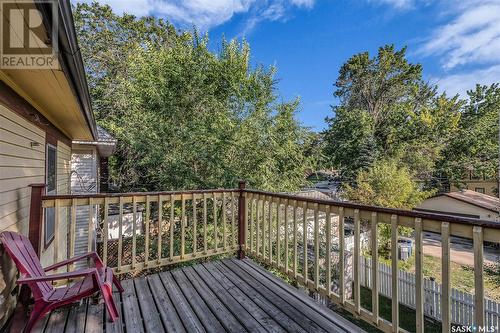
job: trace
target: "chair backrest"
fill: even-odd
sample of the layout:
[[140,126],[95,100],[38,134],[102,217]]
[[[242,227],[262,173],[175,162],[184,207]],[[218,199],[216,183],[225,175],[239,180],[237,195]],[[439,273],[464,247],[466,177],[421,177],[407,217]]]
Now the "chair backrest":
[[[18,233],[12,232],[2,232],[0,235],[0,239],[7,252],[16,265],[22,277],[39,277],[47,275],[41,265],[40,261],[35,252],[31,243],[28,238]],[[28,284],[32,292],[35,299],[43,297],[53,290],[53,286],[48,282],[34,282]]]

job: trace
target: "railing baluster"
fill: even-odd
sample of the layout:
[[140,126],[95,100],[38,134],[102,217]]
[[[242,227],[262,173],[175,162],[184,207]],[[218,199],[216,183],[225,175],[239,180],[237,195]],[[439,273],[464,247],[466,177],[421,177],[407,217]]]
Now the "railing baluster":
[[218,234],[217,215],[217,202],[216,193],[213,193],[213,216],[214,234],[214,248],[216,252],[218,249]]
[[483,232],[482,227],[478,226],[474,226],[473,229],[474,260],[474,288],[475,292],[474,305],[474,317],[475,325],[481,327],[485,325],[484,310],[484,290],[483,267]]
[[266,217],[265,210],[266,196],[263,196],[262,211],[262,229],[261,233],[262,253],[262,259],[265,260],[266,256],[266,244],[265,235]]
[[174,240],[175,224],[176,226],[175,219],[175,197],[174,195],[170,195],[170,216],[169,221],[170,219],[169,232],[169,252],[170,260],[173,261],[174,255]]
[[314,273],[314,277],[315,289],[318,290],[319,288],[320,281],[319,280],[319,273],[320,269],[319,264],[319,248],[320,244],[319,239],[319,210],[318,205],[316,202],[314,205],[314,257],[315,255],[314,262],[314,266],[315,270]]
[[180,256],[182,260],[183,259],[185,254],[185,231],[186,223],[185,204],[185,199],[184,194],[181,194],[181,242],[181,252]]
[[331,253],[331,206],[327,205],[325,212],[326,216],[325,215],[326,227],[326,248],[325,252],[326,264],[326,284],[327,296],[330,297],[331,295],[331,283],[332,285],[331,276],[331,260],[332,262]]
[[146,203],[145,210],[146,208],[145,221],[145,236],[144,263],[144,267],[147,267],[149,262],[149,247],[150,237],[149,233],[150,227],[150,197],[148,194],[146,197]]
[[105,267],[108,262],[108,243],[109,213],[109,198],[107,197],[105,198],[104,199],[104,215],[102,240],[103,244],[102,251],[102,261]]
[[[163,214],[163,199],[162,195],[158,195],[158,229],[157,250],[157,262],[159,265],[161,261],[162,245],[162,234]],[[172,221],[170,221],[170,229],[173,228],[172,223]],[[172,237],[170,240],[171,244],[172,242]],[[169,254],[172,256],[172,253]],[[172,197],[171,195],[171,199],[172,201]]]
[[372,258],[371,275],[372,303],[372,320],[375,325],[378,325],[379,321],[379,300],[378,269],[378,241],[377,230],[378,226],[377,213],[372,211],[371,218],[371,246]]
[[[94,228],[93,227],[93,203],[93,199],[89,198],[89,209],[88,228],[88,235],[87,252],[91,252],[93,250],[92,245]],[[58,216],[56,213],[56,221]],[[56,253],[57,252],[57,248],[55,248]],[[57,230],[59,229],[54,229]]]
[[135,269],[136,257],[136,246],[137,248],[136,232],[137,218],[136,213],[137,205],[136,198],[137,197],[133,196],[132,201],[133,201],[132,206],[132,214],[133,218],[132,225],[132,252],[131,269]]
[[360,261],[359,259],[361,254],[360,251],[360,223],[359,210],[355,208],[354,213],[354,256],[353,260],[354,290],[354,296],[355,312],[359,315],[361,310],[360,305],[360,282],[359,269]]
[[203,253],[206,254],[207,254],[207,249],[208,243],[207,245],[208,240],[207,235],[207,197],[206,193],[203,193],[203,223],[204,227],[203,244]]
[[250,216],[249,221],[249,226],[250,230],[249,234],[250,249],[250,253],[254,253],[255,249],[254,248],[254,228],[255,220],[256,210],[254,207],[255,203],[258,199],[258,195],[255,195],[256,199],[254,199],[253,195],[250,200],[249,207],[250,213],[249,211]]
[[231,192],[231,226],[232,242],[232,246],[235,247],[236,245],[236,232],[235,223],[236,219],[235,218],[236,214],[235,203],[235,197],[234,192],[235,191]]
[[53,239],[54,247],[54,253],[53,255],[54,263],[57,263],[59,260],[59,227],[60,223],[59,219],[60,211],[59,213],[60,207],[60,202],[57,198],[55,201],[54,210],[55,211],[54,216],[54,241]]
[[423,274],[423,257],[422,238],[423,234],[422,227],[422,221],[420,218],[416,218],[415,221],[415,279],[416,305],[416,333],[424,333],[424,297]]
[[307,202],[304,201],[302,205],[303,217],[303,258],[304,256],[303,263],[303,275],[304,285],[307,286],[308,276],[308,257],[307,259],[308,254],[307,241],[308,241],[307,232]]
[[196,194],[193,193],[193,197],[192,201],[193,209],[193,247],[192,246],[193,252],[193,256],[195,256],[197,251],[197,214],[196,207],[197,209],[196,198]]
[[256,244],[255,253],[258,257],[259,256],[260,242],[260,230],[261,216],[263,215],[261,211],[261,205],[262,201],[261,198],[263,198],[259,195],[256,202],[256,215],[255,228],[256,236],[255,234],[256,240]]
[[244,181],[239,183],[240,194],[239,201],[239,205],[237,206],[241,207],[244,211],[240,216],[240,212],[239,214],[239,221],[241,221],[241,215],[243,215],[243,228],[240,229],[245,233],[241,236],[241,240],[245,243],[241,246],[240,251],[241,251],[239,255],[237,255],[241,258],[245,256],[245,252],[241,250],[244,250],[247,246],[246,244],[247,240],[246,236],[248,229],[249,218],[248,214],[246,194],[243,191],[246,185]]
[[117,271],[119,272],[121,271],[122,261],[122,257],[123,239],[122,235],[123,227],[123,198],[121,195],[119,198],[119,210],[118,231],[118,245],[117,266]]
[[392,273],[391,271],[392,294],[392,332],[398,332],[399,328],[399,302],[398,269],[398,255],[397,251],[398,239],[398,215],[392,215],[391,218],[391,265]]
[[253,241],[254,237],[253,235],[255,227],[254,228],[255,220],[255,210],[254,205],[255,203],[254,196],[252,193],[252,195],[249,202],[250,208],[250,252],[253,254],[255,254],[255,246]]
[[269,258],[269,263],[271,264],[273,260],[273,254],[272,239],[273,227],[272,229],[273,207],[273,198],[269,196],[268,201],[269,199],[268,224],[268,240]]
[[279,270],[281,263],[281,257],[280,238],[280,227],[281,220],[280,216],[281,208],[281,199],[277,199],[277,209],[276,238],[276,246],[277,262],[276,266]]
[[345,305],[346,296],[345,283],[345,244],[344,221],[344,208],[339,206],[339,269],[340,273],[339,277],[340,301],[341,305]]
[[[77,202],[75,198],[72,199],[71,211],[70,234],[69,257],[71,258],[75,256],[75,250],[76,228],[76,218]],[[104,265],[106,265],[107,259],[107,238],[106,236],[104,242],[103,255],[103,259]],[[71,263],[68,268],[69,271],[72,271],[74,268],[74,263]],[[105,234],[107,237],[107,229],[105,226]],[[107,197],[104,201],[106,202]]]
[[298,267],[298,258],[297,253],[298,249],[297,226],[298,228],[297,221],[298,209],[297,200],[293,200],[293,230],[294,228],[293,235],[293,242],[294,246],[293,255],[293,274],[295,279],[297,279],[298,275],[297,271]]
[[285,260],[285,270],[286,274],[288,274],[289,266],[289,231],[288,233],[289,225],[289,220],[288,216],[289,206],[289,200],[287,199],[286,198],[284,207],[284,211],[285,217],[284,215],[285,233],[285,254],[284,252]]
[[226,250],[227,248],[227,239],[226,220],[226,194],[224,191],[222,194],[223,198],[222,199],[222,211],[223,229],[223,249]]
[[444,222],[441,224],[442,244],[442,307],[442,328],[443,332],[448,332],[450,329],[451,305],[450,282],[450,228],[448,222]]

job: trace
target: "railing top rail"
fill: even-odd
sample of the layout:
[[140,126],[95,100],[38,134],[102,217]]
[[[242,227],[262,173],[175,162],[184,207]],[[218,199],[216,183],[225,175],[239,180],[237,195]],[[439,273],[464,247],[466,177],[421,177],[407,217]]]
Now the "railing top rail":
[[145,192],[103,193],[77,194],[53,195],[43,195],[41,200],[67,199],[73,199],[98,198],[114,197],[116,198],[121,197],[144,196],[170,195],[191,194],[216,193],[224,193],[239,192],[239,189],[209,189],[205,190],[193,190],[171,191]]
[[500,222],[490,221],[471,218],[447,215],[417,211],[366,205],[350,202],[315,198],[311,197],[299,196],[292,194],[272,192],[252,189],[207,189],[205,190],[164,191],[152,192],[107,193],[83,194],[59,195],[43,195],[42,200],[66,199],[105,198],[111,198],[141,196],[174,195],[187,194],[220,193],[226,192],[226,193],[243,191],[249,193],[275,197],[292,200],[299,200],[303,202],[307,202],[320,204],[361,210],[387,214],[418,218],[443,222],[447,222],[467,225],[487,227],[487,228],[500,229]]
[[292,200],[300,200],[300,201],[340,207],[356,209],[387,214],[392,214],[409,217],[419,218],[429,220],[434,220],[442,222],[446,222],[491,228],[496,229],[500,229],[500,222],[490,221],[470,218],[439,214],[415,211],[382,207],[359,204],[351,202],[315,198],[299,196],[291,194],[270,192],[251,189],[244,189],[245,192],[250,193],[276,197]]

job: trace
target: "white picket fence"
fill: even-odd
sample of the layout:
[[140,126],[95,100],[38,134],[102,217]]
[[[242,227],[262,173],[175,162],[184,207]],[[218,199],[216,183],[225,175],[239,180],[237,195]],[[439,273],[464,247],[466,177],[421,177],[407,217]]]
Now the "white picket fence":
[[[451,314],[453,323],[461,325],[470,325],[474,324],[474,295],[454,289],[452,289]],[[429,317],[437,320],[441,320],[441,284],[424,278],[424,314]],[[399,292],[399,303],[414,309],[416,305],[415,292],[415,275],[409,272],[398,270]],[[380,262],[378,265],[379,293],[388,298],[392,298],[391,277],[391,267]],[[485,323],[487,327],[493,326],[500,327],[500,304],[487,298],[485,300]],[[371,289],[371,271],[372,267],[371,258],[361,257],[360,264],[360,285]]]

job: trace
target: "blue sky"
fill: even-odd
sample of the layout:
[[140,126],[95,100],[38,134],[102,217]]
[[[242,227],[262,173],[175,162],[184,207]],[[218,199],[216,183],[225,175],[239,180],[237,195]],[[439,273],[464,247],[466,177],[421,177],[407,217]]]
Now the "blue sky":
[[333,95],[333,86],[341,64],[354,54],[365,51],[375,54],[379,46],[392,43],[398,48],[407,46],[409,60],[423,64],[425,79],[440,86],[440,90],[452,95],[457,94],[465,95],[465,91],[478,83],[488,84],[500,81],[500,0],[266,0],[191,0],[181,1],[159,0],[100,0],[109,4],[118,13],[127,12],[137,15],[153,15],[167,19],[182,29],[189,29],[194,25],[209,33],[212,49],[217,51],[223,34],[226,38],[246,38],[251,46],[252,64],[276,65],[277,69],[278,93],[283,101],[300,97],[301,105],[298,117],[303,124],[317,130],[325,128],[324,117],[332,115],[330,105],[337,103]]

